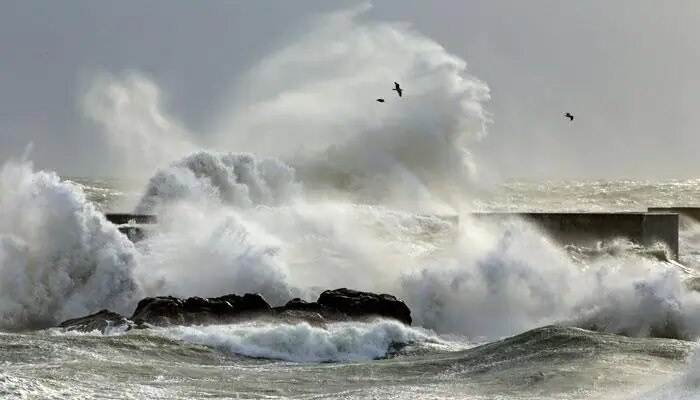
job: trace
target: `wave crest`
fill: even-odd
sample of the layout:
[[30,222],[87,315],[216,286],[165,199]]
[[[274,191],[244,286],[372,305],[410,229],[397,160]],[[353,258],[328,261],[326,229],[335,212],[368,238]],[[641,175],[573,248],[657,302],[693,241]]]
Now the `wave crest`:
[[211,326],[176,327],[159,330],[157,334],[170,338],[208,346],[219,349],[230,354],[242,355],[250,357],[275,359],[298,362],[349,362],[370,360],[387,356],[393,346],[419,342],[440,343],[438,339],[427,332],[415,328],[411,328],[397,322],[380,320],[375,322],[352,322],[334,323],[323,327],[311,325],[307,323],[291,324],[275,324],[257,323]]
[[0,327],[7,329],[25,328],[34,326],[45,327],[67,318],[88,313],[101,308],[110,308],[123,312],[128,311],[141,293],[133,274],[137,262],[134,246],[88,201],[77,186],[61,182],[55,173],[34,172],[28,163],[7,162],[0,170]]
[[276,159],[268,158],[258,158],[251,154],[227,153],[218,153],[206,151],[201,151],[189,155],[181,160],[157,172],[150,180],[143,196],[136,208],[136,212],[141,213],[154,212],[159,205],[185,201],[194,202],[205,200],[219,202],[226,205],[244,208],[260,205],[274,205],[299,192],[299,186],[295,181],[294,169]]

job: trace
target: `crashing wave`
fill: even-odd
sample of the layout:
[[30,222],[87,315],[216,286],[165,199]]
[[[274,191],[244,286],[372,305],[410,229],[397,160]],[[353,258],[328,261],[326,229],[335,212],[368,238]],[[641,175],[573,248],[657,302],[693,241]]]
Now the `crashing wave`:
[[169,338],[212,347],[230,354],[242,355],[250,357],[275,359],[298,362],[352,362],[370,360],[384,357],[401,345],[419,342],[440,343],[439,339],[424,330],[408,327],[396,321],[377,321],[373,322],[344,322],[332,324],[325,327],[314,326],[307,323],[289,324],[250,323],[231,325],[200,326],[165,328],[157,330],[156,334]]
[[260,159],[251,154],[223,153],[201,151],[192,154],[166,168],[161,169],[150,180],[143,196],[136,209],[137,214],[154,212],[159,205],[180,202],[194,202],[206,200],[220,201],[224,205],[246,208],[259,205],[273,205],[287,199],[301,189],[295,181],[294,169],[275,159]]
[[133,275],[138,261],[135,248],[86,198],[78,186],[61,182],[56,173],[34,172],[28,163],[7,162],[0,170],[0,329],[12,329],[48,326],[68,317],[108,307],[117,310],[128,310],[142,293]]

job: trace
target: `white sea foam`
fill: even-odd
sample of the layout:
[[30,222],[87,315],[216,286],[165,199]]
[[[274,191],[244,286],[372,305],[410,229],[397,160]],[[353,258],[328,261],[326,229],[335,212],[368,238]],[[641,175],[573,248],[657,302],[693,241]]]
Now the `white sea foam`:
[[370,360],[386,356],[393,346],[421,342],[428,342],[438,345],[442,342],[435,336],[423,330],[409,327],[395,321],[378,321],[374,322],[346,322],[330,324],[324,327],[313,326],[306,323],[286,324],[253,323],[230,325],[177,327],[159,329],[156,333],[172,339],[182,340],[219,349],[230,354],[284,360],[298,362],[345,362]]
[[10,161],[4,164],[0,170],[0,327],[7,329],[23,328],[57,323],[68,317],[83,314],[107,307],[127,313],[139,294],[139,288],[133,277],[133,271],[137,263],[134,246],[86,200],[79,187],[61,182],[56,174],[44,172],[34,172],[30,163]]
[[135,71],[131,71],[117,75],[104,72],[97,74],[84,91],[80,100],[85,116],[97,125],[99,131],[105,136],[116,160],[122,161],[117,165],[122,174],[137,178],[148,178],[156,168],[173,161],[198,148],[187,134],[186,128],[162,109],[162,94],[160,88],[144,75]]

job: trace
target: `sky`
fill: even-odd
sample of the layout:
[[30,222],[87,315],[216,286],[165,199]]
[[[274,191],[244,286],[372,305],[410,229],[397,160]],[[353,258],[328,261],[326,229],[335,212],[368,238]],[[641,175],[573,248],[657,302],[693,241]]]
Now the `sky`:
[[[442,1],[380,0],[361,18],[405,22],[467,62],[469,72],[487,83],[491,90],[489,135],[472,149],[486,175],[498,179],[685,179],[698,177],[700,157],[694,156],[700,146],[700,39],[700,2],[689,0],[672,1],[634,0],[567,2],[556,0],[446,0]],[[34,144],[31,157],[38,168],[54,170],[69,176],[118,176],[107,143],[80,111],[79,94],[86,81],[98,71],[121,72],[135,69],[155,80],[164,93],[166,109],[195,132],[203,130],[228,93],[232,82],[281,44],[302,22],[315,15],[357,5],[358,1],[194,1],[160,0],[105,2],[85,1],[0,0],[0,161],[20,157],[29,143]],[[574,124],[563,118],[564,111],[576,115]]]

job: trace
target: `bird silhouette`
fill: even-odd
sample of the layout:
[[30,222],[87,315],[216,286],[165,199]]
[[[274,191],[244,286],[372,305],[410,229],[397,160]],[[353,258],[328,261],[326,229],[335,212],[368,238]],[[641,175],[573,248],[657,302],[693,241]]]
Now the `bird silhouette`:
[[394,82],[395,86],[393,90],[397,92],[400,98],[401,96],[402,98],[402,94],[403,90],[397,82]]
[[570,119],[570,121],[573,121],[574,120],[574,116],[568,112],[564,114],[565,117]]
[[379,98],[375,100],[378,102],[383,103],[386,101],[382,98]]

